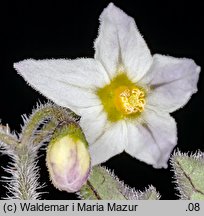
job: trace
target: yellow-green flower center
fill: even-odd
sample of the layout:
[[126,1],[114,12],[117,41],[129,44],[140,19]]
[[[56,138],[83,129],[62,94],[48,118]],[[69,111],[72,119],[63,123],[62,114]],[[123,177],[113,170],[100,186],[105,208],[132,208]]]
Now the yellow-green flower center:
[[139,116],[144,110],[145,104],[146,93],[145,89],[137,85],[136,85],[130,80],[129,79],[125,73],[121,73],[111,80],[110,84],[106,85],[102,88],[97,89],[97,94],[100,99],[107,114],[109,120],[112,122],[127,118],[135,118]]

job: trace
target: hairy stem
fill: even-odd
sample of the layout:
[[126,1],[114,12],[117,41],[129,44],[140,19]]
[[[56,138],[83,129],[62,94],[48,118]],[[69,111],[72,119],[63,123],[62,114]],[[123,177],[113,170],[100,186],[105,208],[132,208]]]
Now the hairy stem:
[[46,120],[51,118],[54,120],[59,121],[57,122],[67,120],[67,115],[65,115],[65,110],[59,107],[49,104],[46,105],[41,107],[37,109],[37,111],[32,114],[24,128],[22,132],[21,140],[21,144],[24,145],[29,142],[35,131],[41,123]]
[[8,134],[4,134],[6,133],[0,131],[0,142],[4,143],[13,147],[14,147],[19,143],[17,139],[12,136]]
[[43,142],[50,137],[50,136],[54,130],[58,125],[58,122],[51,120],[45,124],[41,129],[39,132],[40,133],[35,134],[33,141],[33,144],[36,145]]

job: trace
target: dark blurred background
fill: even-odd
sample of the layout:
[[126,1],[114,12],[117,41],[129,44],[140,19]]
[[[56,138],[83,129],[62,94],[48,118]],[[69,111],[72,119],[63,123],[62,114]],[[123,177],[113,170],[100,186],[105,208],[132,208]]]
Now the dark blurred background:
[[[41,1],[40,3],[29,1],[6,1],[0,5],[0,33],[1,37],[0,44],[0,118],[3,124],[8,123],[12,130],[20,133],[20,126],[23,122],[21,116],[23,114],[30,114],[37,101],[45,102],[46,99],[27,85],[25,81],[19,76],[13,68],[13,63],[28,58],[42,59],[49,58],[66,58],[73,59],[79,57],[93,57],[94,53],[93,42],[97,35],[99,23],[98,18],[103,9],[107,6],[110,1],[103,0],[83,1],[67,1],[65,3],[50,0],[49,2]],[[152,53],[166,54],[177,57],[185,57],[194,59],[197,64],[204,68],[203,31],[203,22],[204,18],[201,3],[198,1],[163,1],[163,3],[156,1],[134,0],[136,1],[123,1],[118,0],[113,2],[136,20],[137,25],[140,31],[143,35]],[[113,157],[105,164],[109,169],[114,170],[115,174],[128,185],[137,189],[144,190],[145,187],[150,184],[154,185],[161,194],[163,199],[177,199],[175,187],[173,183],[171,168],[158,170],[133,158],[125,153]],[[191,151],[195,152],[198,148],[204,151],[204,137],[203,132],[204,112],[203,108],[204,84],[203,71],[201,71],[200,78],[198,85],[199,90],[185,107],[172,114],[177,121],[178,133],[178,143],[177,147],[184,152]],[[76,195],[58,191],[54,188],[49,181],[47,170],[45,164],[45,150],[42,150],[39,163],[41,176],[41,183],[46,182],[47,186],[43,189],[49,192],[43,195],[42,199],[76,199]],[[8,161],[8,157],[0,155],[0,175],[5,174],[2,168]],[[4,190],[3,183],[0,183],[0,191]]]

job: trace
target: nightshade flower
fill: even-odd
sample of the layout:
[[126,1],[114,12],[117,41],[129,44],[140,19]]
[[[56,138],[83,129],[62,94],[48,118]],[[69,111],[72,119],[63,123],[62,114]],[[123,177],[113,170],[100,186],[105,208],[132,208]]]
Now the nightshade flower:
[[177,136],[176,121],[168,114],[184,106],[187,103],[193,93],[197,92],[197,85],[200,69],[193,60],[184,58],[177,58],[156,54],[152,56],[144,40],[140,34],[133,19],[127,15],[121,10],[110,3],[100,16],[100,23],[99,34],[95,42],[95,55],[94,59],[86,58],[71,60],[62,59],[56,60],[38,60],[28,59],[13,65],[29,84],[44,95],[59,105],[69,108],[81,116],[80,124],[90,145],[90,151],[93,165],[101,163],[115,155],[125,151],[134,157],[149,164],[151,164],[156,168],[167,167],[167,163],[170,154],[177,142]]

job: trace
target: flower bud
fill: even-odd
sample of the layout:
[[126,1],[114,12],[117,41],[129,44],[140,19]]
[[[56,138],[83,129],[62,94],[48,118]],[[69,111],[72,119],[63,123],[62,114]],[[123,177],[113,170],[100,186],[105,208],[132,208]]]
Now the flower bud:
[[86,181],[89,175],[90,171],[91,164],[90,155],[88,151],[88,144],[80,127],[76,123],[72,122],[65,126],[65,125],[57,129],[52,138],[48,146],[46,158],[46,161],[51,180],[55,187],[59,189],[59,190],[63,190],[69,192],[75,192],[79,190]]

